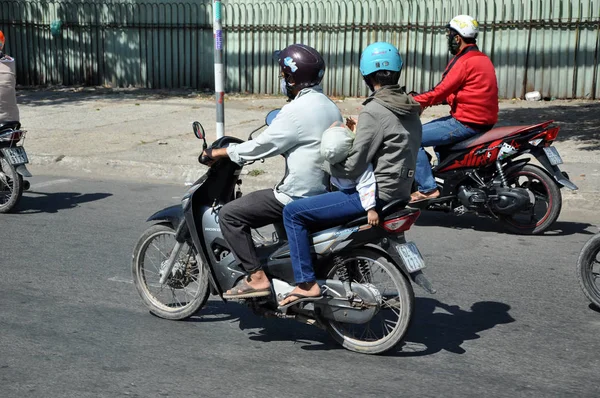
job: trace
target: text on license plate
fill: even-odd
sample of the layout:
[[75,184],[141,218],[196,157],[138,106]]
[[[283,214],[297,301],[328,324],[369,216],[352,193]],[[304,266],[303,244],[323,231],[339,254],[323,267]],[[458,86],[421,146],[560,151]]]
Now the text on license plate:
[[548,159],[552,165],[558,165],[563,163],[562,159],[558,152],[558,151],[555,147],[551,146],[549,147],[544,147],[543,149]]
[[24,148],[20,146],[16,147],[2,148],[2,152],[4,156],[10,164],[15,165],[19,165],[28,163],[27,155]]
[[407,269],[410,273],[415,272],[425,267],[424,261],[416,245],[412,242],[408,242],[403,244],[396,244],[396,249],[398,253],[402,258]]

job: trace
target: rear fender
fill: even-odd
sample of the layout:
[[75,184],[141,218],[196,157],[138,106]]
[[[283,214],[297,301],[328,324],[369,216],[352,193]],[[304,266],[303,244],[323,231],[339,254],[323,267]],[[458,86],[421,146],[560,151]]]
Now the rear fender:
[[[404,264],[405,263],[391,244],[389,239],[385,239],[381,242],[381,246],[373,244],[366,244],[364,246],[380,253],[397,266],[404,275],[426,291],[431,294],[436,294],[436,289],[431,284],[421,269],[417,272],[409,273]],[[401,242],[405,242],[404,237]]]
[[576,190],[579,188],[569,180],[566,175],[561,172],[560,168],[556,165],[551,164],[543,150],[539,149],[533,152],[534,155],[539,162],[543,166],[559,185],[567,188],[571,190]]

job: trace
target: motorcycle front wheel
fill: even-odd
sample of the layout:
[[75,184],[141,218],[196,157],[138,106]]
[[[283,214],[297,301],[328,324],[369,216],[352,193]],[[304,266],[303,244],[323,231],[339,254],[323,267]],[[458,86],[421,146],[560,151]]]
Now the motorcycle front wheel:
[[555,181],[541,168],[537,166],[528,164],[511,172],[507,177],[508,186],[512,188],[523,188],[529,191],[533,195],[534,201],[531,207],[510,216],[503,216],[502,220],[507,229],[514,233],[529,235],[540,234],[546,231],[558,218],[562,207],[562,198],[560,190]]
[[133,253],[132,270],[133,280],[137,290],[143,301],[152,313],[162,318],[172,320],[182,320],[191,316],[203,307],[209,297],[208,278],[208,268],[203,264],[198,264],[195,249],[188,244],[184,244],[168,279],[164,284],[160,285],[160,272],[165,265],[176,242],[175,237],[175,230],[166,224],[157,224],[147,229],[139,239]]
[[600,233],[592,237],[583,247],[580,253],[577,263],[577,274],[580,285],[584,293],[587,297],[596,307],[600,309]]
[[0,156],[0,213],[5,213],[9,212],[15,208],[23,194],[23,177],[17,173],[16,168],[4,158]]
[[365,284],[377,290],[381,296],[381,305],[379,310],[368,323],[360,324],[349,324],[326,319],[321,319],[330,335],[345,348],[352,351],[369,354],[379,354],[392,349],[403,339],[410,325],[414,308],[414,293],[410,283],[405,275],[385,257],[376,251],[365,249],[356,249],[343,255],[343,261],[333,266],[327,273],[327,279],[340,279],[341,276],[348,275],[351,282]]

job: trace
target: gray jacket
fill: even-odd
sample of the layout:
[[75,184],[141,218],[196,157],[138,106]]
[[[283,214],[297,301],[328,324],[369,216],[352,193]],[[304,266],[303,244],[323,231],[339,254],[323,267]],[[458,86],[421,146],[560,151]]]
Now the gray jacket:
[[420,119],[420,105],[408,96],[399,86],[395,85],[381,88],[368,97],[364,103],[364,107],[360,113],[356,130],[356,137],[349,155],[345,161],[334,165],[325,162],[324,169],[334,177],[355,179],[365,171],[369,163],[373,164],[379,198],[388,202],[395,199],[409,199],[411,193],[418,152],[421,145],[422,133],[422,127]]
[[338,108],[322,91],[321,87],[315,86],[301,91],[294,100],[284,106],[270,126],[255,139],[244,143],[228,147],[227,152],[232,161],[241,164],[245,162],[274,156],[282,154],[286,160],[286,169],[284,178],[275,188],[275,195],[281,203],[286,204],[294,199],[318,195],[326,192],[328,178],[321,167],[324,160],[320,150],[322,134],[332,124],[343,120]]

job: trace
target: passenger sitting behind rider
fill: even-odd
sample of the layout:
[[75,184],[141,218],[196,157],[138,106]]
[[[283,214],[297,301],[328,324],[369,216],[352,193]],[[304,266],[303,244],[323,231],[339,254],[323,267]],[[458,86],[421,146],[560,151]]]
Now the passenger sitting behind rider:
[[238,299],[267,296],[271,294],[270,283],[259,260],[250,231],[277,222],[281,222],[284,205],[297,199],[320,194],[326,192],[327,176],[321,168],[323,160],[320,150],[322,133],[333,124],[343,120],[338,108],[322,91],[320,84],[325,71],[325,64],[321,55],[312,47],[294,43],[276,54],[281,72],[281,91],[292,101],[283,107],[271,125],[255,139],[223,149],[206,150],[203,154],[213,159],[228,157],[237,164],[283,154],[286,160],[286,171],[283,181],[274,188],[256,191],[225,204],[219,211],[219,223],[223,235],[234,255],[249,274],[223,295],[224,298]]
[[[409,200],[417,154],[421,140],[420,106],[397,85],[403,63],[398,50],[391,43],[379,42],[366,47],[361,56],[360,71],[366,84],[373,93],[366,100],[357,122],[351,121],[350,126],[356,125],[356,136],[348,158],[336,164],[324,163],[324,167],[334,177],[357,181],[372,163],[376,182],[377,204],[378,208],[391,201],[400,199]],[[342,223],[365,213],[358,191],[352,188],[296,200],[286,205],[284,212],[284,224],[287,233],[296,286],[290,293],[279,302],[281,307],[286,307],[300,300],[310,300],[321,295],[313,267],[311,255],[309,228],[318,223]]]
[[435,198],[441,195],[432,173],[431,165],[423,147],[452,144],[490,130],[498,120],[498,89],[494,67],[490,59],[477,48],[476,41],[479,25],[475,19],[466,15],[459,15],[452,19],[447,26],[446,34],[450,53],[454,55],[443,74],[441,82],[430,91],[414,96],[415,100],[424,108],[446,102],[450,105],[450,116],[437,119],[423,125],[422,142],[417,161],[415,178],[418,188],[411,196],[411,202]]
[[[379,218],[376,208],[376,181],[372,165],[369,163],[367,169],[356,179],[331,177],[330,181],[333,186],[340,190],[355,190],[358,192],[363,209],[367,212],[368,224],[374,226],[379,224]],[[321,145],[321,152],[324,157],[326,162],[330,165],[335,165],[345,160],[350,153],[355,136],[354,132],[356,128],[355,122],[352,119],[348,120],[349,128],[341,123],[337,123],[328,130],[324,132]]]

